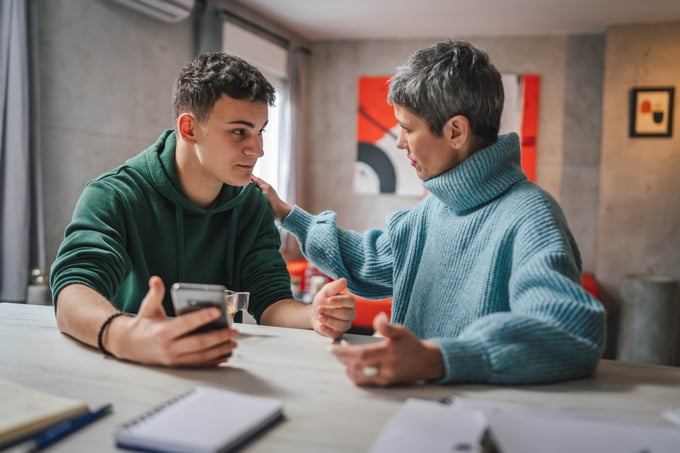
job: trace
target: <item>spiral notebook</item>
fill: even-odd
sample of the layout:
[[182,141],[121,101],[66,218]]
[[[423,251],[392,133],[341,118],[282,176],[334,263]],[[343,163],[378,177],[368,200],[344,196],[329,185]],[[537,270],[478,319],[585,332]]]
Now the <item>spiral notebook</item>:
[[284,417],[281,402],[272,398],[248,395],[211,387],[195,387],[189,391],[153,409],[134,420],[121,426],[116,433],[115,438],[117,447],[134,450],[156,452],[229,452],[241,446]]

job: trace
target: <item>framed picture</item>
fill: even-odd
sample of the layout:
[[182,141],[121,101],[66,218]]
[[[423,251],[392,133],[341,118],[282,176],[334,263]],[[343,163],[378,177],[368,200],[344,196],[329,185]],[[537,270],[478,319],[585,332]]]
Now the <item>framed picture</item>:
[[629,137],[672,137],[674,99],[674,87],[647,87],[645,88],[633,88],[630,92],[630,102],[629,133]]

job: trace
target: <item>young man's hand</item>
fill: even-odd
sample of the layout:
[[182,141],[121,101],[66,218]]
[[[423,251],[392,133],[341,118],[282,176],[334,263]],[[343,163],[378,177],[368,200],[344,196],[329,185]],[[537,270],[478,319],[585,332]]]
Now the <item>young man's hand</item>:
[[104,343],[107,349],[116,357],[138,363],[167,366],[192,367],[214,366],[225,361],[237,344],[234,340],[238,335],[238,331],[231,329],[221,329],[198,334],[186,335],[195,329],[220,317],[220,310],[216,308],[207,308],[173,318],[167,318],[162,303],[165,290],[161,278],[153,276],[149,281],[149,290],[142,302],[137,317],[119,317],[113,320],[105,332]]
[[346,287],[347,283],[346,279],[341,278],[324,285],[314,297],[312,304],[313,308],[312,317],[312,326],[314,330],[321,334],[335,339],[348,330],[351,326],[352,321],[356,316],[355,306],[356,304],[355,298],[348,294],[341,293]]

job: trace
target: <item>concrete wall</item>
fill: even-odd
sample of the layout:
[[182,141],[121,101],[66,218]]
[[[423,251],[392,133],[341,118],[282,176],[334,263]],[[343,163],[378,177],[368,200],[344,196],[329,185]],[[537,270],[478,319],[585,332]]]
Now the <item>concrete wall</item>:
[[40,0],[39,14],[41,115],[47,262],[53,261],[76,202],[86,182],[105,171],[113,168],[151,144],[164,129],[172,127],[171,106],[172,85],[180,66],[192,56],[191,22],[185,21],[178,24],[166,24],[140,15],[115,3],[104,0]]
[[[658,24],[611,27],[607,32],[602,123],[602,137],[596,267],[596,274],[603,287],[605,300],[614,310],[619,301],[619,288],[625,273],[656,274],[680,278],[680,166],[680,116],[678,108],[680,85],[680,22]],[[675,86],[676,90],[672,138],[630,138],[628,134],[629,90],[634,87]]]
[[595,269],[595,250],[597,234],[597,223],[602,113],[602,101],[605,35],[579,35],[568,37],[565,71],[565,86],[563,128],[563,154],[561,175],[560,204],[568,220],[572,232],[580,248],[584,271],[593,273]]

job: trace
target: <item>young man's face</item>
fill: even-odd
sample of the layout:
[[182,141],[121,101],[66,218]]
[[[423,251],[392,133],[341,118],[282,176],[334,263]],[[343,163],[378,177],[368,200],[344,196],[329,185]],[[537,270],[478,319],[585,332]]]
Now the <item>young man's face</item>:
[[248,184],[257,160],[264,155],[262,134],[268,121],[268,105],[264,102],[252,102],[248,100],[237,100],[223,94],[215,104],[213,109],[205,122],[198,125],[196,153],[199,162],[205,173],[224,183],[234,186],[244,186]]
[[431,132],[426,122],[407,108],[394,103],[395,118],[401,127],[396,144],[397,148],[406,150],[408,158],[415,169],[418,177],[422,180],[427,180],[444,173],[465,160],[459,151],[451,146],[451,142],[447,137],[446,133],[439,138]]

